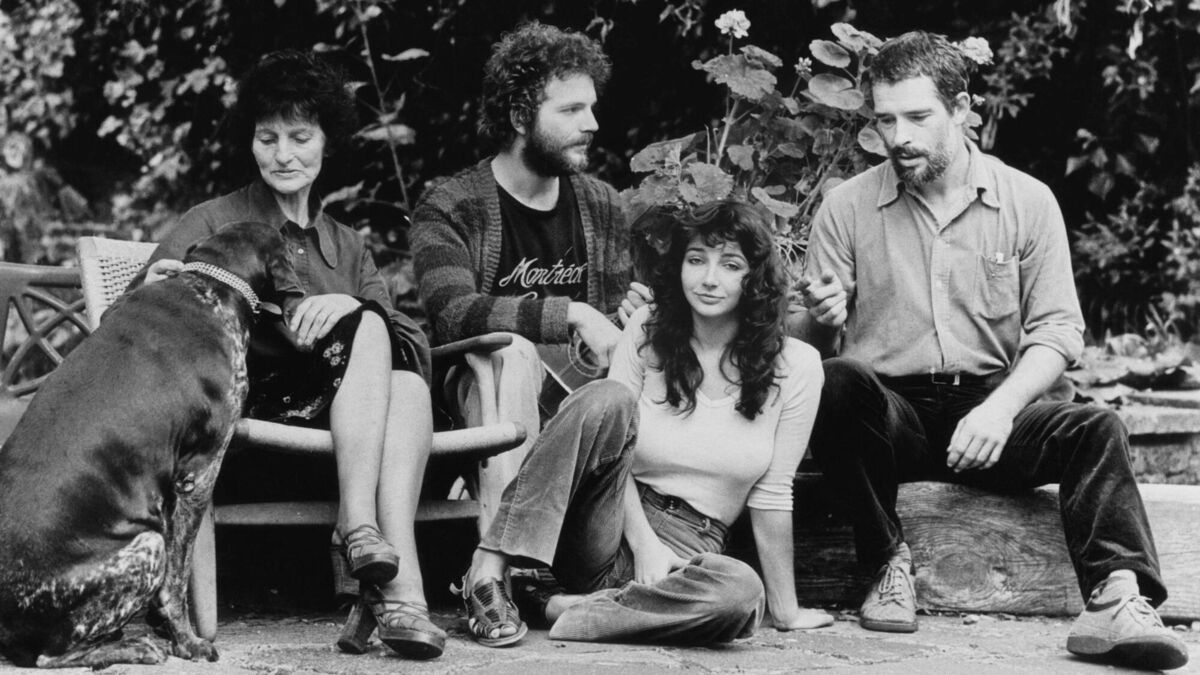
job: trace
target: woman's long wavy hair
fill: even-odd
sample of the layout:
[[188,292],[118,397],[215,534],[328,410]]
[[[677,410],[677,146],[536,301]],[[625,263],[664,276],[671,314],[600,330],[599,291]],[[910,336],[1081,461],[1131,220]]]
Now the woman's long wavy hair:
[[702,370],[691,345],[693,334],[693,313],[682,288],[681,273],[684,255],[695,236],[710,247],[729,241],[738,243],[749,265],[737,311],[739,323],[736,335],[720,361],[722,370],[730,365],[737,370],[737,376],[728,378],[740,387],[740,399],[734,408],[752,421],[762,410],[776,381],[775,362],[783,347],[786,310],[786,273],[765,214],[757,207],[735,200],[724,200],[677,212],[652,212],[642,217],[669,226],[668,248],[654,266],[650,281],[655,299],[655,307],[645,325],[647,343],[656,358],[656,367],[664,373],[667,404],[687,414],[696,408],[696,391],[702,381]]

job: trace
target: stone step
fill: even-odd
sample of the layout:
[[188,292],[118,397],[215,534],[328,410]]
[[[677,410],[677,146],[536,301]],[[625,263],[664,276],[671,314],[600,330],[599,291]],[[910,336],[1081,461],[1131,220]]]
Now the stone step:
[[[898,509],[914,558],[919,606],[928,609],[1039,615],[1073,615],[1082,610],[1082,597],[1067,552],[1061,526],[1056,486],[1001,495],[965,486],[928,482],[900,485]],[[797,480],[794,518],[797,595],[806,603],[840,602],[854,606],[860,602],[869,579],[857,569],[851,527],[831,512],[832,496],[820,476],[803,475]],[[1140,489],[1151,522],[1163,574],[1170,596],[1160,611],[1166,618],[1190,621],[1200,619],[1200,507],[1200,486],[1140,485]],[[735,544],[741,554],[753,548]],[[744,542],[744,531],[734,540]]]
[[[1130,432],[1130,441],[1134,470],[1139,482],[1200,485],[1200,408],[1174,407],[1136,404],[1123,407],[1118,412]],[[1194,392],[1160,392],[1175,395],[1191,394]],[[1157,393],[1149,392],[1145,396]]]

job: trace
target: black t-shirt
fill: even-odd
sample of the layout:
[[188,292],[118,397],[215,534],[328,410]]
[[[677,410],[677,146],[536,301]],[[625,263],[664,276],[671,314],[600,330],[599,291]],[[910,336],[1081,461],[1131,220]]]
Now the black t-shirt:
[[586,242],[575,194],[569,179],[561,179],[557,206],[547,211],[537,210],[522,203],[497,184],[501,207],[502,241],[499,264],[491,294],[501,296],[550,297],[568,297],[575,301],[587,302],[587,255]]

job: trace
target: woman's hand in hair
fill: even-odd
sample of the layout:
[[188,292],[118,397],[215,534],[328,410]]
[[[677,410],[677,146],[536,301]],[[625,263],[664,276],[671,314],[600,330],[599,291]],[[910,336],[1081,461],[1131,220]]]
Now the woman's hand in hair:
[[688,561],[680,557],[655,537],[652,542],[647,542],[634,551],[634,560],[635,582],[649,585],[661,580],[671,572],[687,565]]

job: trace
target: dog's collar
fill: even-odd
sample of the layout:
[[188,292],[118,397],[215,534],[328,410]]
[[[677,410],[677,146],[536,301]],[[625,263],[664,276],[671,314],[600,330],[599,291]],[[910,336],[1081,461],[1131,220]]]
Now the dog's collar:
[[236,275],[218,266],[201,262],[188,262],[183,267],[183,271],[196,273],[213,279],[230,287],[242,295],[248,303],[253,314],[258,314],[261,303],[257,295],[245,281]]

